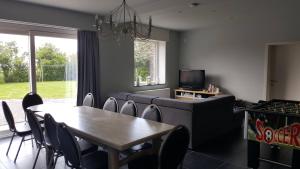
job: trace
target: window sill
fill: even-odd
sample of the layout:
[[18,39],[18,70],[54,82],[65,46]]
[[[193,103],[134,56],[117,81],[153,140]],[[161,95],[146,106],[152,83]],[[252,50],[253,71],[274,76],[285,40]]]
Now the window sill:
[[167,84],[165,83],[163,84],[152,84],[146,85],[142,85],[136,86],[138,85],[133,85],[133,87],[149,87],[162,86]]

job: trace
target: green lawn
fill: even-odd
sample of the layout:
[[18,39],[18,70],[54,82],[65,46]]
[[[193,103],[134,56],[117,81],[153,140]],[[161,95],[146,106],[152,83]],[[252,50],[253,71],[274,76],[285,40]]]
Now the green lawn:
[[[76,96],[77,88],[76,89],[77,84],[76,81],[49,81],[47,82],[38,82],[37,85],[37,90],[38,94],[42,96],[42,98],[52,99],[67,98],[71,98]],[[30,87],[28,82],[24,82],[26,83],[8,83],[0,84],[0,100],[5,99],[22,99],[26,93],[30,92]]]

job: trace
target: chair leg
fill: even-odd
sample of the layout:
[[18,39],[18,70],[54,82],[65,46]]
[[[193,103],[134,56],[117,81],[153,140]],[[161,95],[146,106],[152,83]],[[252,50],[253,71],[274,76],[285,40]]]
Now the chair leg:
[[16,162],[19,152],[25,137],[23,136],[20,144],[15,158],[14,160],[14,164]]
[[36,165],[38,158],[41,150],[41,146],[40,148],[39,146],[38,151],[34,162],[33,167],[32,169],[34,169]]
[[34,147],[33,140],[33,135],[31,133],[31,137],[32,147]]
[[59,157],[58,155],[55,157],[53,169],[55,169],[56,164]]
[[7,156],[9,152],[11,145],[15,135],[15,133],[13,133],[13,135],[10,141],[10,143],[7,150],[6,155]]

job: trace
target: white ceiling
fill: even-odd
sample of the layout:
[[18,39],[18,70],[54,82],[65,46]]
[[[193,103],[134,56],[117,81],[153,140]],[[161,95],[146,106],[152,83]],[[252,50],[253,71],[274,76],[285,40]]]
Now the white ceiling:
[[[272,14],[276,15],[277,11],[283,8],[295,7],[295,5],[300,8],[298,0],[127,0],[127,4],[135,9],[144,21],[151,15],[153,19],[153,24],[156,26],[176,30],[187,30],[206,27],[219,24],[223,24],[233,22],[238,22],[250,19],[256,19],[253,17],[263,17],[264,15],[273,16]],[[94,14],[96,13],[101,14],[106,14],[113,9],[121,4],[122,0],[18,0],[20,1],[42,5],[60,8]],[[198,2],[201,4],[197,7],[192,8],[188,5],[192,2]]]

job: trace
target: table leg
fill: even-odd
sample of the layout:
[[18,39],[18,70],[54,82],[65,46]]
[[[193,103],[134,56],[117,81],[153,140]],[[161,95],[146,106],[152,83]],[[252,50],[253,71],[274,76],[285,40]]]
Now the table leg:
[[120,166],[118,165],[120,164],[119,157],[119,152],[117,150],[110,148],[107,149],[108,153],[108,169],[119,169]]
[[248,113],[249,112],[245,111],[244,122],[244,139],[247,139],[248,137]]
[[249,140],[248,141],[248,145],[247,143],[248,149],[248,167],[255,169],[257,169],[259,166],[260,148],[260,143],[255,141]]
[[54,167],[54,150],[50,147],[46,146],[45,148],[46,152],[46,165],[47,169],[53,169]]
[[296,149],[293,149],[292,165],[292,169],[296,169],[300,168],[300,150]]
[[152,140],[152,144],[153,148],[152,146],[153,152],[154,154],[158,154],[159,152],[160,147],[162,142],[162,139],[161,138],[157,138]]

